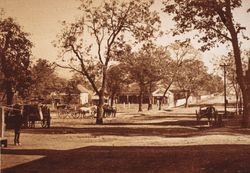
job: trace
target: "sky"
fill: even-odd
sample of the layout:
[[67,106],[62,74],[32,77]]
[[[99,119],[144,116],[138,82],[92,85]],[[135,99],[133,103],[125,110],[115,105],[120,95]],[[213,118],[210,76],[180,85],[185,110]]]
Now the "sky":
[[[23,28],[24,31],[30,33],[30,38],[34,45],[33,52],[34,60],[40,58],[48,59],[50,62],[58,61],[58,49],[52,46],[52,41],[56,40],[56,35],[59,34],[62,28],[61,21],[65,20],[69,22],[74,20],[79,14],[77,8],[81,2],[78,0],[0,0],[0,8],[3,8],[5,12],[5,16],[9,16],[14,18]],[[246,13],[246,11],[250,6],[250,0],[243,0],[243,7],[239,10],[236,11],[234,15],[237,21],[247,27],[245,34],[250,37],[250,13]],[[202,58],[205,63],[208,67],[211,72],[213,68],[211,62],[214,57],[221,56],[227,52],[226,47],[222,45],[218,48],[212,50],[203,54],[202,53]],[[170,29],[174,25],[170,18],[164,13],[159,13],[162,19],[162,29],[166,31]],[[169,34],[158,39],[158,44],[166,45],[174,41],[175,38],[172,38]],[[61,77],[70,78],[71,74],[62,69],[57,71]],[[160,12],[162,7],[160,1],[161,0],[155,0],[156,2],[152,8]],[[242,48],[249,48],[250,41],[245,41]],[[194,47],[198,48],[198,45],[195,40],[193,43]],[[191,37],[191,34],[188,34],[181,37]]]

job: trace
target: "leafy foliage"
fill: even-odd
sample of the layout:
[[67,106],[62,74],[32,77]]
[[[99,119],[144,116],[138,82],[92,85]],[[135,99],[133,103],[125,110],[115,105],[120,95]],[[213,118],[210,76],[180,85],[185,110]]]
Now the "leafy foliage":
[[48,62],[48,60],[42,59],[38,59],[31,69],[32,73],[33,83],[29,90],[30,94],[30,98],[38,98],[43,99],[48,101],[51,99],[50,94],[53,92],[58,92],[56,93],[64,92],[66,83],[66,80],[59,78],[55,72],[55,69],[53,64]]
[[175,1],[169,0],[164,0],[164,4],[165,6],[164,11],[171,14],[174,14],[173,20],[176,22],[176,26],[173,31],[173,35],[176,35],[195,30],[199,32],[198,36],[200,42],[202,42],[205,44],[200,49],[204,51],[209,49],[221,43],[223,44],[227,41],[231,41],[232,39],[230,35],[230,31],[234,27],[238,34],[239,33],[246,28],[242,27],[239,23],[235,23],[232,27],[231,23],[235,21],[231,13],[232,10],[241,6],[241,0],[225,0],[221,1],[213,0],[173,0]]
[[12,104],[13,92],[18,91],[20,96],[27,97],[27,90],[30,85],[32,81],[30,75],[31,73],[29,69],[30,67],[30,60],[32,44],[28,38],[29,34],[23,32],[21,27],[11,18],[3,18],[3,16],[0,16],[0,70],[4,77],[4,80],[1,87],[7,95],[7,104]]
[[[113,57],[112,54],[117,47],[123,45],[125,36],[129,35],[139,41],[143,41],[153,36],[154,32],[159,28],[159,15],[155,12],[151,12],[150,7],[154,1],[142,1],[138,0],[128,1],[119,1],[113,0],[101,3],[99,6],[95,5],[92,0],[82,0],[79,9],[82,13],[82,16],[75,22],[71,24],[63,23],[64,27],[62,33],[59,37],[57,46],[61,48],[64,55],[70,52],[74,54],[67,59],[67,65],[59,65],[59,66],[73,70],[86,77],[90,83],[93,89],[99,96],[99,104],[97,114],[97,123],[102,123],[102,106],[104,102],[104,91],[106,90],[107,80],[107,71],[109,67],[109,64]],[[97,84],[97,79],[101,82],[100,90]],[[92,42],[84,41],[90,38],[93,38]],[[86,36],[87,30],[90,35]],[[92,52],[95,48],[97,53]]]

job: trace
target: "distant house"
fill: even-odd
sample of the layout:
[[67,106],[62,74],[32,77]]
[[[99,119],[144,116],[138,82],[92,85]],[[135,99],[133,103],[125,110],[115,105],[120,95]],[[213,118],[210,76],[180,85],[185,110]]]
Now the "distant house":
[[132,103],[138,103],[139,101],[139,94],[140,90],[138,84],[134,83],[129,85],[119,94],[119,95],[117,99],[118,103],[127,103],[125,104]]
[[175,105],[174,97],[174,93],[170,91],[167,91],[167,92],[164,98],[163,97],[165,90],[165,88],[160,88],[156,90],[152,93],[153,99],[153,104],[158,104],[159,102],[159,100],[163,99],[163,104],[165,104],[169,107],[174,107]]
[[[140,89],[138,85],[139,84],[134,83],[129,85],[128,85],[124,91],[119,94],[118,99],[118,103],[124,103],[129,104],[127,103],[137,104],[139,101],[139,97]],[[162,99],[165,89],[163,88],[159,88],[152,92],[153,100],[153,104],[158,104],[160,99]],[[170,91],[168,91],[163,99],[163,104],[168,104],[168,106],[174,106],[174,94]],[[149,99],[149,94],[145,94],[144,96],[143,94],[143,98],[142,102],[145,104],[147,104]]]
[[89,90],[80,84],[78,84],[77,87],[78,91],[79,89],[80,95],[80,104],[84,105],[85,104],[89,103],[91,98],[91,96],[93,93],[93,92]]

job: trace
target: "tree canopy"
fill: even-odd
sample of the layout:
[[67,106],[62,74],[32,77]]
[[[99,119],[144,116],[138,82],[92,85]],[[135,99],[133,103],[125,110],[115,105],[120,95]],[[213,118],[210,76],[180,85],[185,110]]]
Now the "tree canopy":
[[[99,97],[99,103],[97,113],[97,124],[103,124],[102,115],[102,107],[104,103],[104,93],[106,89],[107,81],[107,72],[110,62],[113,58],[112,53],[114,50],[123,45],[125,37],[129,36],[138,41],[143,41],[154,36],[154,32],[158,29],[160,23],[158,14],[150,9],[150,8],[154,1],[142,1],[138,0],[128,1],[120,1],[112,0],[108,2],[103,2],[98,6],[94,5],[93,0],[86,0],[81,3],[79,8],[82,14],[78,20],[71,24],[64,23],[64,29],[59,37],[57,46],[60,47],[64,55],[70,52],[74,55],[69,57],[66,65],[59,65],[62,67],[71,69],[81,74],[87,78],[93,89]],[[97,86],[96,81],[97,77],[101,84],[100,88]],[[85,41],[85,40],[91,38],[95,39],[91,39],[93,43]],[[95,48],[97,54],[92,52]],[[85,36],[88,31],[89,37]]]
[[13,103],[13,96],[14,92],[18,91],[20,95],[24,97],[27,93],[27,89],[30,85],[32,80],[31,78],[30,65],[30,60],[32,44],[28,37],[30,35],[23,31],[20,25],[16,23],[13,18],[3,18],[3,16],[0,16],[0,70],[4,77],[3,85],[2,87],[7,97],[7,104],[9,105]]
[[249,39],[241,32],[246,29],[239,23],[235,20],[233,10],[242,6],[242,1],[240,0],[178,0],[164,0],[164,10],[165,12],[173,15],[173,20],[177,23],[173,35],[180,34],[194,30],[198,31],[197,37],[199,38],[199,41],[203,43],[201,50],[205,51],[215,46],[219,46],[218,43],[231,43],[233,50],[237,77],[237,81],[241,89],[243,96],[243,100],[244,110],[242,124],[243,127],[247,127],[249,123],[250,107],[249,86],[247,85],[247,81],[244,77],[243,66],[241,57],[240,40],[240,35],[244,39]]

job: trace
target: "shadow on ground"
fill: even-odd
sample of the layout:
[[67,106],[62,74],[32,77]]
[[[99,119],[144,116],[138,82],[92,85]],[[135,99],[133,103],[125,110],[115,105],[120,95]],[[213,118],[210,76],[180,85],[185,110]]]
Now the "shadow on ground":
[[40,128],[26,129],[21,130],[23,133],[36,134],[89,134],[95,136],[111,135],[112,136],[148,136],[171,137],[185,137],[200,136],[206,134],[215,134],[219,132],[221,134],[228,134],[232,135],[243,134],[250,134],[250,130],[237,128],[237,127],[226,128],[210,127],[207,125],[207,121],[201,121],[198,125],[196,120],[178,120],[176,121],[163,121],[155,123],[126,123],[112,122],[102,125],[96,125],[80,124],[82,122],[78,122],[79,126],[75,126],[76,123],[74,121],[72,126],[68,124],[63,126],[53,127],[53,126],[49,129]]
[[3,149],[1,154],[30,155],[43,155],[44,157],[30,162],[6,169],[2,170],[3,173],[18,173],[22,172],[31,173],[47,173],[51,172],[56,173],[70,173],[74,172],[89,173],[116,173],[120,172],[125,173],[129,172],[132,173],[189,173],[217,173],[221,172],[234,173],[249,173],[250,167],[249,161],[250,157],[250,145],[200,145],[198,146],[159,147],[116,147],[94,146],[63,151],[57,150],[19,150]]

